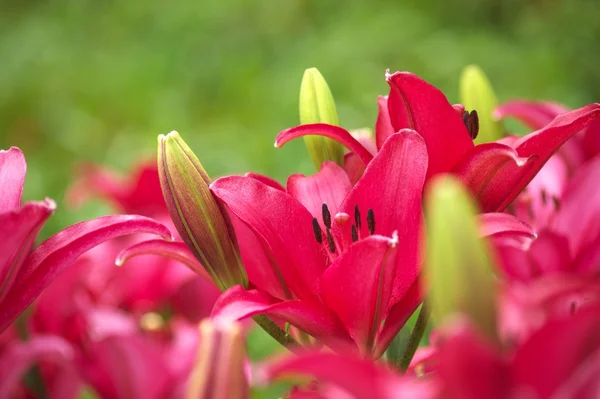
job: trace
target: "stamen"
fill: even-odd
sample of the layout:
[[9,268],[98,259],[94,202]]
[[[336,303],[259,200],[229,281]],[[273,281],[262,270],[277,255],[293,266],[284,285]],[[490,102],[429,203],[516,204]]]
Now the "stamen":
[[558,197],[554,196],[551,197],[551,198],[553,202],[555,209],[558,210],[560,209],[560,201]]
[[351,230],[352,242],[354,242],[358,241],[358,233],[355,225],[353,224],[352,223]]
[[333,236],[331,233],[330,229],[328,228],[326,231],[326,235],[329,249],[331,253],[335,253],[336,251],[336,247]]
[[331,215],[329,210],[326,204],[324,202],[322,205],[322,214],[324,225],[325,225],[327,229],[331,229]]
[[462,117],[464,123],[470,136],[473,141],[477,137],[479,129],[479,121],[477,111],[473,110],[469,113],[468,111],[464,111]]
[[545,205],[547,204],[548,199],[547,192],[544,190],[541,191],[541,196],[542,204]]
[[374,234],[375,230],[375,221],[374,214],[372,209],[369,209],[367,215],[367,224],[369,232],[371,235]]
[[321,244],[323,240],[322,239],[322,233],[321,228],[316,217],[312,219],[312,224],[313,230],[316,240],[319,244]]
[[361,227],[361,217],[359,208],[357,204],[356,203],[354,210],[354,217],[356,226],[359,230]]

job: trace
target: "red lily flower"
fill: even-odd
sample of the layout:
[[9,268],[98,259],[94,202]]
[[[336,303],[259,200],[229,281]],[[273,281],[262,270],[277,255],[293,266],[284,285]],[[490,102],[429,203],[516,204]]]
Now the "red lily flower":
[[347,354],[339,354],[323,352],[307,351],[291,356],[286,356],[279,359],[268,361],[258,367],[256,374],[257,378],[256,384],[263,384],[287,378],[307,377],[316,379],[316,384],[295,391],[289,398],[336,399],[340,398],[357,399],[378,398],[382,399],[409,398],[429,399],[437,396],[437,388],[434,384],[402,376],[389,369],[370,360]]
[[[600,117],[600,104],[593,104],[559,116],[539,130],[509,143],[494,142],[474,145],[470,131],[457,111],[447,100],[441,91],[414,75],[406,72],[398,72],[386,77],[391,88],[386,105],[379,99],[380,111],[376,127],[377,145],[381,145],[391,133],[407,128],[416,130],[424,139],[429,157],[428,178],[440,173],[454,173],[469,187],[478,200],[484,212],[501,211],[510,203],[536,174],[562,143]],[[291,139],[308,134],[318,134],[335,139],[355,153],[365,165],[369,163],[374,156],[344,129],[326,124],[301,125],[284,131],[277,136],[276,146],[281,146]]]
[[440,386],[443,398],[495,398],[499,399],[521,397],[550,398],[597,398],[600,394],[600,385],[597,378],[600,368],[600,307],[584,309],[569,318],[549,321],[515,349],[504,354],[494,345],[476,334],[474,330],[464,323],[459,323],[452,327],[440,342],[438,350],[434,378]]
[[25,157],[18,148],[14,147],[7,151],[0,151],[0,184],[3,188],[0,204],[0,332],[4,331],[17,317],[63,269],[84,253],[102,242],[119,236],[135,233],[149,233],[170,237],[170,233],[165,226],[154,220],[145,217],[125,215],[103,217],[71,226],[49,238],[29,254],[30,249],[37,234],[45,221],[55,209],[54,203],[50,200],[21,204],[21,198],[26,169]]
[[421,301],[417,280],[419,269],[419,235],[422,216],[421,199],[427,164],[426,146],[421,137],[409,130],[391,136],[353,188],[342,167],[326,162],[319,173],[308,177],[297,175],[290,177],[286,192],[251,177],[232,176],[219,179],[211,184],[211,190],[239,220],[255,233],[259,242],[254,251],[266,250],[267,256],[260,255],[265,260],[261,265],[260,280],[253,280],[252,273],[248,273],[252,284],[260,290],[245,291],[237,286],[226,292],[215,305],[212,316],[218,319],[238,319],[262,313],[282,318],[307,333],[334,347],[342,342],[354,341],[361,353],[379,357]]

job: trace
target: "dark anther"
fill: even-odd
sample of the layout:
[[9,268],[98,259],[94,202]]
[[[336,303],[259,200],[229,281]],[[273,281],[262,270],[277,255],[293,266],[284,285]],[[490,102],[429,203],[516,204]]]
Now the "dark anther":
[[575,302],[572,302],[570,305],[570,314],[573,315],[575,314],[577,307]]
[[369,209],[367,215],[367,221],[368,229],[370,234],[374,234],[375,228],[375,221],[374,214],[372,209]]
[[332,235],[330,229],[327,229],[326,232],[327,239],[329,250],[332,252],[330,253],[335,253],[336,249],[335,243]]
[[542,190],[541,192],[541,196],[542,204],[545,205],[547,204],[548,198],[547,194],[545,190]]
[[351,230],[352,242],[354,242],[358,241],[358,233],[355,225],[353,224],[352,223]]
[[468,111],[464,111],[462,117],[464,123],[470,136],[473,140],[477,137],[479,129],[479,121],[477,112],[474,110],[469,113]]
[[329,210],[326,204],[324,202],[322,205],[322,215],[324,224],[329,230],[331,227],[331,215]]
[[359,230],[361,227],[361,218],[360,211],[358,205],[355,205],[354,212],[354,217],[356,226]]
[[312,221],[313,231],[317,242],[320,244],[322,243],[322,232],[319,224],[317,218],[313,218]]
[[556,196],[552,196],[551,198],[553,202],[556,211],[560,209],[560,201]]

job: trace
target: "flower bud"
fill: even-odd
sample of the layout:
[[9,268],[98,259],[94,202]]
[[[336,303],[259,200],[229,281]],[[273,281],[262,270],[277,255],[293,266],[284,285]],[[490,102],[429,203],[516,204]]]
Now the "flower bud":
[[460,79],[460,99],[467,112],[476,111],[479,121],[479,133],[475,142],[482,143],[495,141],[504,136],[504,130],[501,122],[493,118],[492,113],[498,105],[498,102],[491,84],[484,72],[477,65],[470,65],[463,69]]
[[[339,121],[333,96],[324,78],[316,68],[310,68],[305,70],[300,90],[300,99],[299,104],[300,120],[300,124],[322,123],[339,126]],[[325,137],[313,135],[303,137],[309,153],[318,171],[324,161],[331,161],[343,166],[343,146],[335,141]]]
[[237,284],[247,287],[247,278],[231,222],[226,211],[216,200],[209,189],[210,179],[198,159],[176,131],[158,137],[158,165],[161,188],[171,217],[180,235],[194,255],[210,275],[217,286],[223,290]]
[[238,323],[217,324],[208,319],[199,324],[200,336],[197,360],[188,383],[186,399],[194,399],[249,398],[248,384],[244,372],[245,353],[244,348],[244,339],[241,327]]
[[495,301],[497,288],[496,280],[493,274],[493,261],[488,244],[481,236],[476,217],[477,212],[475,204],[469,194],[459,181],[448,175],[435,178],[430,184],[426,201],[427,243],[425,263],[426,285],[430,291],[429,298],[433,317],[439,320],[455,313],[460,313],[469,317],[482,331],[492,337],[496,337],[496,305]]

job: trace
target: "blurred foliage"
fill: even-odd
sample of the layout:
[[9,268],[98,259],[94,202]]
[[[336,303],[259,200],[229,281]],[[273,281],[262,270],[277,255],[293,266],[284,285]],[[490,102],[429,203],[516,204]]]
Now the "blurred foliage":
[[25,198],[38,199],[48,195],[58,201],[59,209],[44,231],[44,236],[77,220],[102,214],[107,208],[95,205],[79,210],[67,209],[62,202],[75,165],[85,160],[102,163],[124,170],[140,157],[153,157],[157,134],[177,129],[194,149],[212,176],[251,170],[269,174],[281,180],[293,172],[311,173],[312,166],[300,140],[276,151],[271,145],[277,132],[298,122],[298,90],[304,68],[317,66],[329,82],[336,99],[342,125],[352,128],[374,125],[376,96],[388,91],[383,76],[385,69],[413,71],[443,89],[451,101],[457,101],[459,70],[469,63],[479,64],[489,76],[501,101],[511,97],[550,98],[576,107],[600,97],[600,76],[597,72],[600,9],[590,0],[505,0],[448,2],[443,0],[374,1],[272,0],[175,1],[167,3],[159,1],[32,0],[21,2],[0,1],[0,19],[0,149],[16,144],[24,149],[30,163]]

